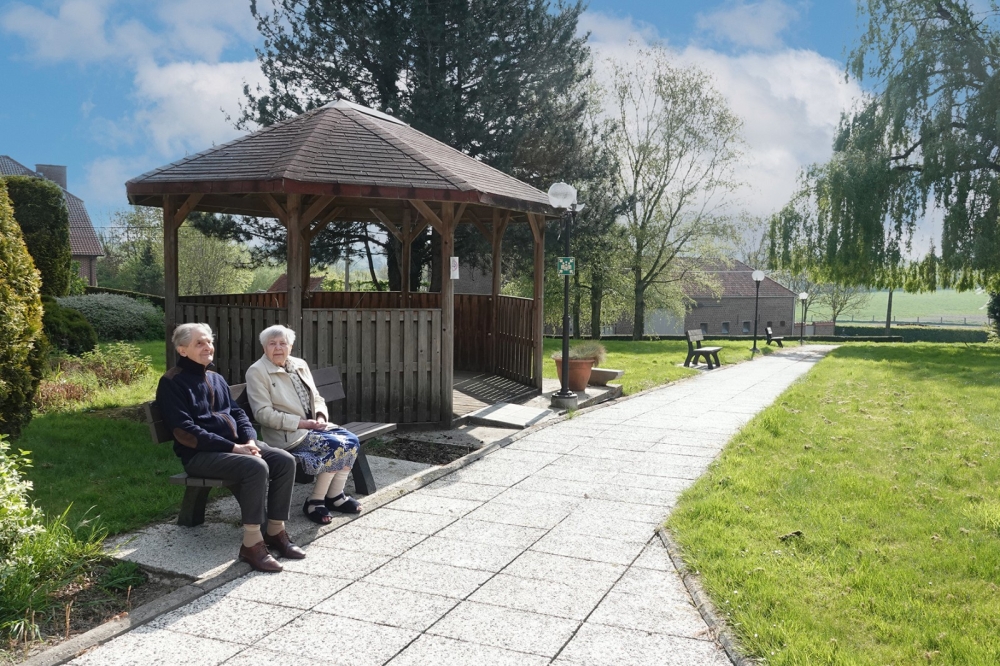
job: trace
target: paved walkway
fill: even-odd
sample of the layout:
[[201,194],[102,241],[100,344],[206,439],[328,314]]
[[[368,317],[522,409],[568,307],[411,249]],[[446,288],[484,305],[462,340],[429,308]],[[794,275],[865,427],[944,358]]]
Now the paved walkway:
[[820,359],[828,348],[805,347],[730,366],[554,424],[521,439],[475,463],[357,519],[309,544],[305,561],[287,561],[281,575],[247,575],[75,659],[76,664],[207,664],[293,666],[329,664],[413,666],[444,665],[589,665],[626,664],[722,666],[731,663],[710,634],[654,532],[682,490],[703,472],[728,439]]

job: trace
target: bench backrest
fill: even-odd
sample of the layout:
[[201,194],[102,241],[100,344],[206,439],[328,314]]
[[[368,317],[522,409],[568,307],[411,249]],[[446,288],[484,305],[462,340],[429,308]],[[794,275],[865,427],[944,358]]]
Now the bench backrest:
[[[331,366],[313,371],[313,378],[320,396],[327,402],[346,398],[338,366]],[[156,402],[152,401],[144,405],[151,436],[154,443],[165,443],[173,441],[172,433],[163,420],[162,414]],[[246,389],[246,383],[230,385],[230,391],[233,401],[246,412],[249,418],[253,421],[253,415],[249,402]]]
[[694,347],[701,348],[701,343],[704,339],[704,334],[701,329],[686,330],[686,336],[689,348]]
[[765,329],[767,337],[769,338],[773,336],[773,332],[771,327],[766,327]]

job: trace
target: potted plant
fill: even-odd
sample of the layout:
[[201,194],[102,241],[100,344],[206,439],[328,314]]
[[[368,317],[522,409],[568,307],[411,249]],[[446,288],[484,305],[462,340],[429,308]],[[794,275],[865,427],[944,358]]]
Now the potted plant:
[[[569,369],[568,388],[575,392],[585,391],[589,381],[592,367],[604,361],[606,353],[604,346],[595,341],[587,341],[571,347],[569,351]],[[562,351],[553,354],[552,358],[555,362],[560,383],[562,379]]]

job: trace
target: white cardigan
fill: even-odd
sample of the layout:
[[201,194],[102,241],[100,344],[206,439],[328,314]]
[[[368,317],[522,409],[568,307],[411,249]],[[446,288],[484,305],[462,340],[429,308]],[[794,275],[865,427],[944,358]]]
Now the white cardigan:
[[[306,415],[288,372],[284,368],[271,363],[265,355],[248,368],[245,375],[247,395],[255,419],[262,427],[262,440],[271,446],[284,449],[293,448],[305,438],[310,430],[298,428],[298,424]],[[303,359],[289,356],[288,363],[310,391],[313,401],[313,418],[328,417],[326,403],[319,394],[307,364]]]

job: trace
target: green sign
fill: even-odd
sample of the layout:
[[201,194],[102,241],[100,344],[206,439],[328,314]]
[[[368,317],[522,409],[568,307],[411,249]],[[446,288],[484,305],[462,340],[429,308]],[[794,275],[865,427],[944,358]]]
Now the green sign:
[[557,267],[558,275],[563,276],[571,276],[575,275],[575,257],[559,257],[557,260]]

